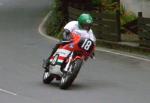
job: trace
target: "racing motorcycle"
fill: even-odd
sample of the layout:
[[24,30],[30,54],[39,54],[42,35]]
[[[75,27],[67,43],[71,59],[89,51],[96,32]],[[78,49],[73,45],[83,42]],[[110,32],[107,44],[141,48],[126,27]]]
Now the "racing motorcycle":
[[50,69],[45,70],[43,76],[43,83],[47,84],[51,83],[54,78],[60,81],[59,85],[60,89],[66,89],[70,87],[77,76],[84,61],[88,59],[92,54],[95,48],[94,42],[88,38],[84,38],[82,37],[77,33],[71,33],[71,37],[72,37],[70,41],[62,41],[61,45],[59,45],[58,49],[56,51],[51,57],[49,60],[50,63],[49,68]]

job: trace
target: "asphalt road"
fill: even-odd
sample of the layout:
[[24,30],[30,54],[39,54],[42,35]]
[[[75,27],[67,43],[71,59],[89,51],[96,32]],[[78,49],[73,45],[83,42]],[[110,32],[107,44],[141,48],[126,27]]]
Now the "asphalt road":
[[65,91],[58,88],[57,82],[55,82],[50,85],[46,85],[42,83],[42,78],[43,70],[41,67],[42,59],[48,56],[49,51],[54,45],[57,41],[50,40],[40,35],[38,29],[39,25],[48,11],[50,0],[0,0],[0,103],[58,103],[150,103],[150,62],[148,61],[136,59],[104,52],[96,52],[96,60],[90,60],[84,64],[77,78],[74,83],[70,89]]

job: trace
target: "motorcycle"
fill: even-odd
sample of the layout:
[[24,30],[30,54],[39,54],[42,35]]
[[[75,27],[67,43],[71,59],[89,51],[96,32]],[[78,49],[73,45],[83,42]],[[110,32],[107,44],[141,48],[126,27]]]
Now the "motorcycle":
[[60,81],[59,85],[60,89],[68,89],[70,87],[77,76],[82,66],[83,62],[89,58],[92,54],[95,48],[94,42],[90,39],[89,38],[85,38],[81,37],[78,33],[71,33],[71,37],[72,37],[70,41],[62,41],[61,45],[59,45],[58,49],[56,51],[52,56],[49,61],[50,62],[49,69],[44,71],[43,78],[43,83],[47,84],[51,83],[54,78]]

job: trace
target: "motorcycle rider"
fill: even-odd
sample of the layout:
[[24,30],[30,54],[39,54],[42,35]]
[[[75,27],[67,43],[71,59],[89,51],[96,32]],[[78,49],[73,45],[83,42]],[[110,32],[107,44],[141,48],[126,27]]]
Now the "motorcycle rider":
[[[82,34],[82,32],[80,36],[85,37],[87,37],[91,39],[95,44],[96,40],[95,35],[94,35],[92,30],[91,28],[93,21],[93,19],[91,15],[87,13],[83,13],[78,17],[77,21],[71,21],[64,26],[63,39],[60,43],[56,44],[56,46],[54,47],[52,52],[50,56],[44,61],[43,66],[44,69],[48,69],[49,67],[49,60],[51,57],[56,51],[59,46],[60,45],[65,42],[62,41],[68,41],[72,38],[71,37],[70,33],[72,32],[81,31],[79,30],[86,32],[86,34]],[[94,52],[93,55],[92,54],[91,58],[94,58]]]

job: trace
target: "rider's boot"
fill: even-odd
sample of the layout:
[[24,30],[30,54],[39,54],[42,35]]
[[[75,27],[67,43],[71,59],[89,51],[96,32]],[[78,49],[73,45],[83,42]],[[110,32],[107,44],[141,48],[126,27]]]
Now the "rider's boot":
[[43,65],[42,66],[45,70],[49,70],[50,61],[49,63],[50,59],[56,51],[57,49],[60,44],[56,44],[56,45],[53,49],[51,55],[45,60],[43,60]]
[[51,64],[49,62],[49,58],[45,60],[43,60],[43,64],[42,67],[46,70],[50,69],[49,68],[49,64]]

